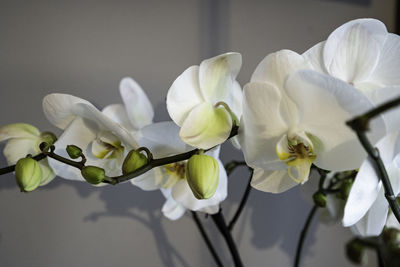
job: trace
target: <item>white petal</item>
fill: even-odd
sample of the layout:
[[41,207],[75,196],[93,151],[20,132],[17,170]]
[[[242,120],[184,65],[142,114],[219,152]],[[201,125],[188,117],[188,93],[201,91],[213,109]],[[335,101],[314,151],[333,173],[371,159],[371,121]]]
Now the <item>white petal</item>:
[[[314,163],[320,168],[337,171],[355,169],[359,167],[366,154],[359,142],[355,134],[345,123],[345,122],[353,117],[373,108],[372,103],[358,90],[344,82],[324,74],[313,71],[300,71],[290,76],[286,84],[286,89],[288,94],[297,105],[299,111],[300,119],[299,128],[309,134],[314,135],[312,137],[317,157]],[[384,128],[384,124],[382,118],[378,118],[373,121],[371,128],[374,130],[369,135],[371,142],[375,143],[379,138],[383,136]]]
[[41,186],[47,185],[47,184],[53,180],[56,175],[55,174],[49,165],[47,159],[44,159],[38,162],[41,168],[42,172],[42,179],[40,185]]
[[194,147],[204,149],[208,149],[222,143],[229,137],[232,126],[232,118],[228,111],[223,107],[214,108],[210,103],[206,102],[199,105],[191,111],[183,124],[179,134],[181,139],[186,143]]
[[134,148],[138,148],[138,145],[132,135],[127,130],[117,123],[116,123],[93,106],[90,102],[71,95],[61,94],[49,94],[43,100],[43,106],[44,112],[49,121],[58,127],[64,129],[77,117],[81,117],[86,119],[92,122],[91,128],[92,128],[98,131],[103,130],[111,131],[120,138],[123,143]]
[[379,236],[382,231],[386,223],[389,207],[386,198],[384,197],[384,193],[383,189],[381,189],[376,200],[375,201],[368,212],[365,215],[359,222],[355,224],[355,226],[359,234],[363,236]]
[[37,139],[40,134],[39,130],[35,127],[29,124],[23,123],[13,123],[15,124],[10,124],[0,127],[0,142],[4,141],[11,138],[22,138]]
[[288,50],[282,50],[277,52],[267,55],[259,64],[255,70],[251,78],[251,82],[267,82],[274,85],[278,88],[283,88],[284,83],[286,79],[289,74],[301,69],[309,68],[310,66],[307,65],[302,55],[300,55],[295,52]]
[[193,108],[204,101],[200,90],[199,77],[199,66],[192,66],[185,70],[174,82],[170,88],[168,92],[166,100],[167,108],[169,114],[172,119],[177,125],[181,126],[188,115]]
[[181,218],[184,214],[186,210],[184,207],[171,198],[167,199],[162,208],[162,212],[168,219],[173,220],[177,220]]
[[135,129],[139,129],[147,125],[152,123],[154,115],[154,111],[151,103],[147,96],[139,84],[130,77],[126,77],[120,81],[120,93],[125,106],[126,112],[129,118],[132,125]]
[[244,90],[243,113],[239,130],[239,139],[246,161],[250,165],[257,165],[261,162],[266,162],[278,159],[275,150],[276,143],[288,129],[288,125],[284,120],[281,114],[282,97],[280,91],[273,85],[265,83],[257,83],[253,82],[246,85]]
[[233,86],[225,100],[226,104],[228,104],[228,105],[231,110],[236,116],[239,119],[242,114],[242,110],[243,94],[240,84],[236,81],[234,81]]
[[232,53],[227,53],[202,61],[199,68],[199,76],[200,88],[203,98],[207,101],[209,101],[214,104],[219,101],[224,100],[227,95],[232,88],[236,77],[241,67],[242,61],[241,54],[230,52]]
[[[81,148],[85,156],[89,156],[90,150],[87,154],[89,147],[90,143],[96,138],[96,132],[89,128],[83,119],[77,117],[63,133],[59,138],[55,144],[55,153],[63,157],[70,158],[65,150],[67,145],[73,144]],[[84,179],[82,178],[80,170],[74,167],[65,164],[50,158],[49,159],[49,164],[50,166],[56,174],[56,175],[69,180],[73,180],[84,181]],[[98,166],[98,164],[93,164],[89,157],[87,157],[88,161],[85,165],[94,165]]]
[[392,85],[400,85],[400,78],[399,74],[400,72],[400,36],[395,34],[389,33],[386,39],[380,54],[378,63],[370,78],[369,79],[374,82],[381,84],[385,86]]
[[[217,189],[215,193],[211,198],[207,199],[200,200],[195,198],[186,180],[182,180],[175,184],[172,189],[172,196],[175,200],[186,208],[195,211],[201,210],[206,212],[206,208],[212,206],[216,206],[226,198],[227,194],[227,176],[223,165],[220,160],[217,160],[219,165],[219,170],[220,174],[219,179],[219,183]],[[208,212],[214,213],[217,211],[213,208]]]
[[181,140],[179,136],[179,132],[180,128],[176,124],[171,121],[163,122],[156,123],[146,126],[140,130],[139,144],[146,147],[150,149],[153,154],[155,158],[159,158],[173,155],[186,152],[195,148],[186,144]]
[[121,104],[113,104],[105,107],[101,112],[115,122],[119,124],[126,129],[131,132],[135,130],[136,130],[132,125],[129,119],[124,106]]
[[306,61],[310,64],[312,69],[319,72],[326,73],[326,72],[323,60],[323,49],[325,44],[325,40],[315,45],[311,48],[302,54],[302,55]]
[[[367,95],[374,105],[380,105],[385,103],[396,98],[400,97],[400,87],[385,87],[367,91],[366,95]],[[400,113],[400,107],[395,107],[381,114],[385,122],[387,132],[398,131],[400,130],[400,119],[399,121]]]
[[325,66],[328,72],[332,75],[347,82],[353,83],[367,79],[374,69],[377,64],[380,52],[386,38],[387,32],[385,25],[381,21],[370,19],[359,19],[347,23],[339,27],[330,35],[325,44],[323,55]]
[[163,167],[158,167],[149,171],[144,174],[130,180],[133,185],[137,186],[143,190],[148,191],[160,189],[162,187],[164,179],[166,179],[166,174],[162,170]]
[[38,149],[39,144],[38,140],[21,138],[14,138],[10,140],[9,140],[5,146],[3,152],[3,153],[7,160],[8,164],[14,164],[21,158],[23,158],[30,154],[34,156],[40,153],[39,148]]
[[400,230],[400,225],[395,216],[392,212],[391,212],[388,217],[387,219],[386,226],[386,227],[391,228],[395,228],[399,230]]
[[280,193],[290,189],[299,184],[289,177],[287,169],[283,170],[275,171],[270,171],[259,168],[255,168],[251,182],[252,187],[265,192],[276,193]]
[[382,186],[370,159],[367,159],[361,166],[352,187],[348,198],[346,204],[344,212],[343,223],[344,226],[347,227],[352,225],[359,221],[366,213],[375,201]]

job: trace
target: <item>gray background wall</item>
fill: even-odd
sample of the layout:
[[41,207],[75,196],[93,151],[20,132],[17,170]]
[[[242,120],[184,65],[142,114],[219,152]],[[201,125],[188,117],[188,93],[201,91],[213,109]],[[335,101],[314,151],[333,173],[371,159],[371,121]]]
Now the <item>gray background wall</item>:
[[[394,31],[395,11],[395,0],[341,0],[211,1],[177,1],[74,1],[38,0],[34,1],[0,0],[0,125],[16,122],[33,123],[41,129],[58,131],[45,120],[41,108],[41,99],[47,94],[53,92],[69,93],[91,101],[101,108],[108,104],[120,102],[117,82],[127,74],[136,79],[147,92],[155,108],[157,121],[168,120],[164,101],[168,88],[176,77],[187,67],[222,52],[237,51],[242,53],[244,61],[239,80],[243,86],[260,60],[269,53],[285,48],[301,53],[314,44],[326,38],[331,31],[348,20],[361,17],[372,17],[382,20],[390,31]],[[0,266],[212,266],[213,262],[189,215],[174,223],[162,217],[160,209],[164,199],[159,192],[144,192],[126,183],[115,187],[94,188],[86,184],[56,179],[47,186],[29,194],[19,193],[12,175],[0,176]],[[246,266],[291,266],[298,236],[311,204],[302,196],[299,187],[280,195],[273,195],[253,190],[246,208],[233,234],[237,242]],[[314,221],[305,247],[302,266],[351,266],[344,256],[344,242],[350,238],[350,232],[339,225],[325,225]],[[228,218],[235,210],[247,180],[246,171],[236,171],[229,181],[229,198],[223,204],[223,209]],[[226,145],[223,149],[223,161],[242,158],[241,153]],[[229,256],[219,236],[214,234],[212,239],[223,253],[224,262],[230,263]],[[206,226],[212,233],[217,233],[210,221],[206,220]],[[370,253],[370,266],[376,266],[374,255]],[[6,161],[1,156],[0,162],[3,167]]]

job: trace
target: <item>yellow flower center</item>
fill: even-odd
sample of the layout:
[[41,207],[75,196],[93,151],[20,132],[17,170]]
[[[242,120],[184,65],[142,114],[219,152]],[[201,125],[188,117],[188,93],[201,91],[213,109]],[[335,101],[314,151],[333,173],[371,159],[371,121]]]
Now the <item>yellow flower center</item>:
[[310,172],[310,168],[312,164],[316,158],[312,141],[309,138],[305,132],[301,132],[297,134],[287,135],[286,134],[281,138],[277,144],[276,148],[276,152],[279,159],[285,162],[288,166],[288,176],[298,183],[303,183],[307,181]]
[[180,180],[185,179],[186,175],[186,162],[176,162],[178,163],[174,163],[168,164],[164,166],[164,170],[166,171],[168,177],[163,183],[162,187],[166,189],[172,186]]

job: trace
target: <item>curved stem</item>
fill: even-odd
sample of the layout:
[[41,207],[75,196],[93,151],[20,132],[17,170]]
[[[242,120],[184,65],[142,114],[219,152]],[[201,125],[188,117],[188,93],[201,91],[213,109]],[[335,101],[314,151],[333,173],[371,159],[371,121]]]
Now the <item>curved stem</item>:
[[240,203],[237,210],[232,219],[228,225],[229,232],[230,231],[232,231],[234,226],[236,222],[240,216],[243,209],[248,199],[249,194],[251,190],[251,181],[253,173],[253,169],[250,169],[250,175],[246,189],[243,195]]
[[302,249],[308,230],[312,220],[318,208],[315,204],[312,209],[310,211],[307,218],[300,235],[297,246],[295,259],[294,266],[294,267],[298,267],[299,266]]
[[234,241],[228,228],[225,222],[225,220],[220,209],[218,213],[211,215],[212,218],[215,224],[224,238],[227,244],[233,259],[235,267],[243,267],[243,264]]
[[203,238],[203,239],[207,246],[209,250],[212,255],[215,262],[218,267],[223,267],[223,265],[221,261],[206,232],[205,231],[201,222],[197,215],[197,213],[193,211],[191,211],[193,219],[194,220],[199,231]]
[[369,141],[367,137],[365,132],[369,130],[369,121],[378,115],[388,110],[400,105],[400,97],[399,97],[375,108],[345,123],[352,128],[356,133],[360,142],[372,160],[374,167],[378,174],[383,184],[386,198],[395,216],[400,224],[400,210],[399,206],[396,201],[396,196],[395,196],[387,173],[384,165],[378,151]]

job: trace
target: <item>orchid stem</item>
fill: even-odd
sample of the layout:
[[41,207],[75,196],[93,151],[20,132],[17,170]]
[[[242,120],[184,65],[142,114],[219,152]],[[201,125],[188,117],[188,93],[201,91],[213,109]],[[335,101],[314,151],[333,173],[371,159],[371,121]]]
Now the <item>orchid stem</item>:
[[[2,175],[13,172],[14,170],[15,172],[15,168],[16,164],[12,165],[11,165],[0,169],[0,175]],[[41,153],[31,158],[37,161],[39,161],[47,157],[46,156],[46,155],[42,153]]]
[[234,226],[236,222],[240,216],[243,209],[248,199],[251,189],[251,181],[253,173],[253,169],[250,168],[250,175],[246,189],[243,195],[240,203],[237,210],[232,219],[228,225],[229,232],[230,231],[232,231]]
[[394,194],[388,175],[382,160],[379,153],[378,149],[374,148],[366,136],[366,132],[369,127],[369,121],[379,114],[399,105],[400,105],[400,98],[396,98],[370,111],[351,120],[347,122],[347,125],[353,129],[356,133],[360,142],[373,162],[374,167],[378,174],[383,184],[384,189],[386,198],[398,222],[400,223],[400,209],[396,201],[396,197]]
[[199,218],[198,217],[196,212],[192,211],[191,211],[193,219],[201,235],[209,250],[212,255],[215,262],[218,267],[223,267],[223,265],[221,261],[206,232]]
[[214,214],[211,215],[212,218],[215,224],[220,232],[224,238],[227,244],[233,259],[235,267],[243,267],[243,264],[234,241],[229,230],[227,226],[224,218],[220,209],[218,213]]
[[309,227],[311,224],[311,222],[318,208],[318,206],[314,205],[312,209],[310,211],[307,218],[302,230],[300,236],[297,246],[295,259],[294,266],[294,267],[298,267],[300,263],[301,254],[304,243]]

